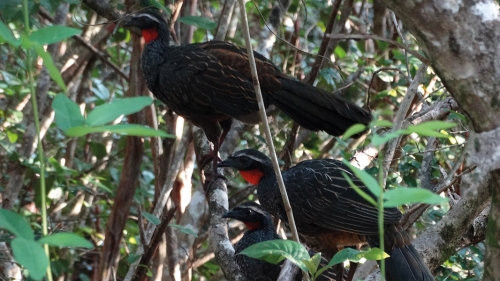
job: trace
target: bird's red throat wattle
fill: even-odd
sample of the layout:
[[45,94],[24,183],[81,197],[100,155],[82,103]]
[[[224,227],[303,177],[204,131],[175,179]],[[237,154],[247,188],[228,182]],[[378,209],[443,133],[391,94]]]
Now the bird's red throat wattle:
[[248,182],[254,185],[257,185],[260,181],[264,174],[263,173],[263,172],[257,169],[253,170],[241,170],[239,171],[243,178]]
[[261,227],[261,223],[259,222],[244,222],[244,223],[248,230],[252,230],[257,229]]
[[152,41],[157,39],[159,35],[158,36],[158,32],[157,28],[152,28],[150,29],[145,29],[141,30],[142,35],[144,38],[146,43],[148,43]]

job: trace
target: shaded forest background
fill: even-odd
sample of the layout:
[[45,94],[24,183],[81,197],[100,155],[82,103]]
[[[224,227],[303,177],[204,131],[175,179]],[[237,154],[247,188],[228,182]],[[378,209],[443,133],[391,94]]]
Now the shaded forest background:
[[[255,197],[255,189],[235,174],[227,174],[229,184],[222,183],[206,195],[203,190],[204,173],[198,166],[199,156],[210,149],[202,131],[186,122],[158,101],[142,106],[143,110],[130,114],[120,108],[104,125],[139,124],[168,133],[171,137],[148,131],[95,130],[72,135],[62,123],[73,116],[61,114],[59,103],[62,94],[67,96],[66,106],[76,103],[88,122],[91,112],[103,105],[133,97],[153,97],[147,89],[140,70],[141,38],[118,25],[123,15],[153,4],[164,11],[174,33],[171,44],[185,44],[219,39],[243,46],[238,3],[234,0],[218,1],[193,0],[172,2],[40,0],[28,2],[29,26],[25,25],[23,0],[0,2],[0,19],[8,29],[1,29],[0,62],[0,199],[3,208],[18,213],[28,221],[37,238],[43,236],[42,207],[47,209],[48,233],[73,232],[92,242],[94,249],[50,247],[51,272],[55,280],[138,280],[147,275],[152,280],[223,280],[237,276],[235,266],[224,262],[233,254],[217,245],[221,241],[237,241],[245,230],[243,226],[232,221],[227,232],[226,220],[219,218],[227,206],[220,203],[219,190],[228,193],[228,208]],[[413,18],[396,8],[412,10],[389,1],[372,0],[316,1],[250,1],[246,5],[255,50],[271,59],[284,73],[332,92],[336,91],[346,98],[371,110],[375,119],[388,121],[374,123],[370,134],[360,139],[344,139],[300,129],[285,115],[273,107],[268,110],[269,122],[278,154],[284,167],[308,158],[345,158],[377,178],[380,168],[386,188],[424,187],[449,199],[447,204],[430,207],[422,204],[402,206],[404,224],[438,280],[480,280],[484,272],[486,220],[490,211],[489,188],[497,182],[484,175],[476,179],[474,187],[464,179],[476,170],[478,158],[471,160],[466,155],[472,132],[484,132],[497,127],[482,128],[481,114],[495,121],[485,107],[473,114],[470,108],[462,111],[466,87],[459,93],[437,57],[429,56],[429,47],[421,46],[424,35],[413,32],[417,22],[405,23]],[[34,56],[25,45],[15,46],[5,37],[6,31],[16,38],[54,24],[77,28],[79,33],[59,42],[45,41],[44,46],[61,78],[46,64],[50,58]],[[222,160],[236,149],[253,148],[268,152],[259,127],[235,122],[221,150]],[[12,255],[12,232],[0,234],[0,275],[3,279],[28,280]],[[439,131],[437,137],[427,133],[400,135],[390,133],[432,120],[445,120],[455,123],[455,127]],[[35,110],[30,99],[29,73],[33,73],[41,142],[38,146]],[[460,39],[449,35],[447,47],[463,56],[464,46]],[[358,277],[364,279],[374,269],[369,262],[360,268]],[[450,64],[451,72],[461,67],[475,69],[457,58],[457,65]],[[45,195],[40,188],[42,174],[45,178]],[[496,159],[483,162],[497,169]],[[484,94],[490,97],[497,87],[492,86]],[[498,106],[495,99],[487,99],[494,110]],[[481,104],[471,97],[469,102],[475,106]],[[498,11],[497,2],[487,2]],[[45,163],[44,174],[39,165]],[[39,147],[45,157],[40,159]],[[147,266],[130,266],[139,263]]]

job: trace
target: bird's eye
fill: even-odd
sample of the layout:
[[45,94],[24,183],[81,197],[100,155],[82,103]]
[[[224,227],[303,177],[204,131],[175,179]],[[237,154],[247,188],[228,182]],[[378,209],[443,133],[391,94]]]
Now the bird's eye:
[[254,213],[253,212],[251,209],[247,209],[246,212],[249,216],[250,215]]

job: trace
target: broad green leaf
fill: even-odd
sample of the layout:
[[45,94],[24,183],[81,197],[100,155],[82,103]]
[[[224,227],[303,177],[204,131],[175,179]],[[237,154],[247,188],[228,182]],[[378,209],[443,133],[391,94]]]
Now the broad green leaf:
[[449,136],[447,135],[439,132],[439,130],[443,130],[455,127],[457,125],[454,123],[442,121],[428,121],[430,122],[425,122],[418,125],[414,125],[408,126],[409,127],[405,130],[407,134],[412,133],[417,133],[418,135],[425,136],[430,136],[446,138]]
[[362,124],[356,124],[352,126],[343,134],[342,139],[346,140],[347,139],[352,136],[362,132],[366,129],[366,126]]
[[316,253],[315,255],[308,260],[302,260],[302,261],[306,266],[311,274],[315,274],[317,272],[319,263],[320,263],[321,259],[321,253]]
[[0,228],[8,231],[12,233],[17,237],[23,238],[29,240],[34,240],[34,234],[32,229],[26,220],[20,215],[9,210],[4,209],[0,209]]
[[54,80],[63,91],[66,91],[66,87],[63,79],[60,72],[56,67],[54,63],[51,55],[47,52],[46,52],[42,46],[42,45],[36,43],[32,44],[32,46],[35,50],[38,55],[39,56],[43,59],[43,63],[44,65],[47,69],[51,78]]
[[72,127],[64,132],[69,136],[78,137],[86,135],[92,133],[96,133],[109,132],[118,134],[134,136],[151,137],[160,137],[173,138],[174,136],[162,131],[156,130],[151,128],[136,124],[119,124],[115,125],[111,125],[94,127],[80,126]]
[[18,46],[22,43],[17,39],[15,38],[8,27],[0,20],[0,43],[5,42],[6,42],[14,46]]
[[387,120],[381,119],[380,120],[376,120],[374,125],[378,127],[392,127],[393,125],[393,123]]
[[46,236],[38,240],[39,245],[47,244],[52,246],[63,247],[78,247],[92,249],[94,248],[94,245],[90,242],[82,237],[72,233],[65,232],[61,232]]
[[371,248],[371,249],[365,252],[363,252],[363,257],[368,260],[379,260],[384,259],[390,257],[390,256],[379,248]]
[[82,30],[69,27],[58,25],[54,25],[52,26],[48,26],[37,30],[30,34],[29,39],[33,42],[35,42],[41,45],[57,43],[67,38],[81,33]]
[[426,189],[420,188],[408,188],[400,187],[395,189],[389,190],[384,193],[384,199],[386,200],[384,203],[384,207],[396,207],[405,204],[417,203],[436,204],[441,204],[446,202],[446,198],[444,198]]
[[362,257],[362,252],[359,251],[351,248],[346,248],[334,255],[334,256],[330,261],[327,266],[332,266],[337,264],[342,263],[346,260],[359,261]]
[[118,100],[98,106],[87,115],[87,119],[86,123],[90,126],[99,126],[115,120],[122,115],[128,115],[139,111],[145,107],[152,104],[153,101],[150,97],[145,96],[139,97],[126,98]]
[[64,94],[58,94],[52,102],[52,107],[55,112],[55,121],[57,125],[61,130],[65,131],[70,128],[83,125],[85,121],[83,115],[81,114],[80,107],[76,103],[71,100]]
[[169,224],[168,226],[176,228],[183,233],[194,236],[194,237],[198,237],[197,233],[192,230],[192,229],[185,226],[180,225],[176,224]]
[[206,18],[198,16],[186,16],[180,18],[179,21],[185,24],[192,25],[201,28],[209,30],[214,29],[217,25],[218,24]]
[[26,239],[18,237],[13,240],[11,244],[14,256],[17,262],[27,269],[29,273],[31,278],[35,280],[41,280],[45,276],[48,263],[48,259],[46,255],[42,246],[35,241],[30,239]]
[[351,178],[344,172],[342,172],[342,174],[352,188],[362,197],[371,204],[376,207],[378,206],[378,203],[369,195],[365,192],[353,182]]
[[376,179],[374,178],[369,174],[365,171],[358,168],[352,165],[347,161],[343,159],[343,163],[347,165],[352,171],[365,185],[376,197],[380,196],[381,192],[381,189]]
[[404,134],[405,131],[401,130],[398,130],[394,132],[388,132],[382,135],[374,134],[371,141],[372,145],[377,147],[378,146],[382,145],[393,139],[398,137],[403,134]]
[[307,271],[307,267],[301,260],[309,260],[309,255],[305,247],[301,244],[291,240],[271,240],[254,244],[239,253],[254,258],[266,261],[273,264],[277,264],[286,258],[288,259],[300,268],[305,271]]
[[103,184],[99,181],[94,179],[95,178],[90,177],[86,177],[86,180],[90,183],[97,186],[103,190],[111,195],[114,195],[114,192],[109,188],[105,185]]
[[155,225],[155,226],[160,224],[160,222],[161,222],[159,218],[149,213],[143,212],[142,211],[142,215],[151,223]]

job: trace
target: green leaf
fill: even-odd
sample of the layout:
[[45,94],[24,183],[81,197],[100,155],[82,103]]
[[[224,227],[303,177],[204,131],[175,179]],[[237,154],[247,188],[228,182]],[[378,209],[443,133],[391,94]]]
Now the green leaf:
[[43,49],[42,45],[40,45],[35,43],[31,45],[35,50],[38,55],[39,56],[43,59],[43,63],[44,65],[47,69],[51,78],[54,80],[63,91],[66,91],[66,87],[63,79],[60,72],[56,67],[54,63],[51,55]]
[[368,260],[379,260],[384,259],[390,257],[389,255],[380,249],[378,248],[371,248],[371,249],[365,252],[363,252],[363,257]]
[[330,261],[327,266],[332,266],[337,264],[342,263],[346,260],[356,261],[356,262],[360,260],[362,256],[360,251],[350,248],[346,248],[334,255],[334,256]]
[[4,209],[0,209],[0,228],[8,231],[12,233],[17,237],[23,238],[29,240],[34,240],[34,234],[32,229],[26,220],[20,215],[9,210]]
[[381,119],[380,120],[376,120],[374,125],[378,127],[392,127],[393,125],[393,123],[387,120]]
[[288,259],[304,271],[308,270],[306,265],[301,260],[309,260],[309,255],[305,247],[301,244],[291,240],[271,240],[254,244],[239,253],[254,258],[266,261],[273,264],[277,264],[286,258]]
[[185,24],[192,25],[201,28],[209,30],[216,28],[217,25],[218,24],[206,18],[198,16],[186,16],[180,18],[179,21]]
[[183,233],[194,236],[194,237],[198,237],[196,231],[195,233],[192,229],[185,226],[180,225],[176,224],[169,224],[168,226],[176,228]]
[[153,215],[149,213],[143,212],[142,211],[142,215],[151,223],[155,225],[155,226],[160,224],[160,219]]
[[306,266],[307,267],[309,272],[314,275],[317,271],[318,270],[318,266],[321,260],[321,253],[316,253],[315,255],[308,260],[302,260],[302,261]]
[[398,188],[389,190],[384,193],[384,199],[386,200],[384,203],[384,207],[396,207],[405,204],[415,203],[438,204],[446,203],[446,199],[426,189],[420,188],[408,188],[400,187]]
[[29,37],[30,41],[35,42],[41,45],[57,43],[67,38],[81,33],[81,30],[64,26],[58,25],[52,25],[54,26],[49,26],[39,29],[32,33],[31,33]]
[[65,232],[61,232],[46,236],[38,240],[39,245],[47,244],[52,246],[63,247],[78,247],[92,249],[94,248],[94,245],[90,242],[82,237],[72,233]]
[[152,129],[148,127],[136,124],[119,124],[115,125],[111,125],[94,127],[78,126],[70,128],[64,132],[69,136],[78,137],[86,135],[92,133],[97,133],[108,132],[125,135],[136,136],[149,137],[153,137],[174,138],[174,136],[165,132]]
[[369,195],[365,192],[353,182],[351,178],[344,172],[342,172],[342,174],[352,188],[362,197],[371,204],[376,207],[378,206],[378,203]]
[[57,125],[61,130],[65,131],[70,128],[83,125],[85,121],[83,116],[78,105],[67,97],[65,94],[58,94],[54,99],[52,103],[52,107],[55,112],[55,121]]
[[126,98],[118,100],[98,106],[88,114],[87,119],[87,125],[92,126],[99,126],[115,120],[122,115],[128,115],[139,111],[145,107],[152,104],[153,101],[150,97],[145,96],[139,97]]
[[13,240],[11,244],[14,256],[17,262],[18,262],[27,269],[29,273],[31,278],[37,280],[41,280],[45,276],[47,267],[49,262],[47,257],[42,246],[33,240],[18,237]]
[[362,124],[356,124],[352,126],[343,134],[342,139],[345,140],[352,136],[362,132],[366,129],[366,126]]
[[398,130],[394,132],[389,132],[382,134],[384,135],[379,135],[375,133],[372,138],[372,140],[371,142],[373,146],[378,146],[382,145],[395,138],[396,138],[405,133],[406,132],[402,130]]
[[443,130],[455,127],[457,125],[454,123],[442,121],[428,121],[430,122],[425,122],[418,125],[414,125],[408,126],[408,128],[404,131],[407,133],[417,133],[418,135],[425,136],[430,136],[446,138],[449,136],[447,135],[439,132],[439,130]]
[[10,30],[3,22],[4,21],[0,21],[0,43],[5,42],[6,42],[16,47],[20,45],[21,44],[20,40],[16,39],[13,35]]
[[367,188],[377,197],[379,197],[381,193],[381,189],[376,179],[374,178],[369,174],[365,171],[358,168],[354,166],[347,161],[343,159],[343,163],[349,167],[355,175],[356,177],[360,179]]

